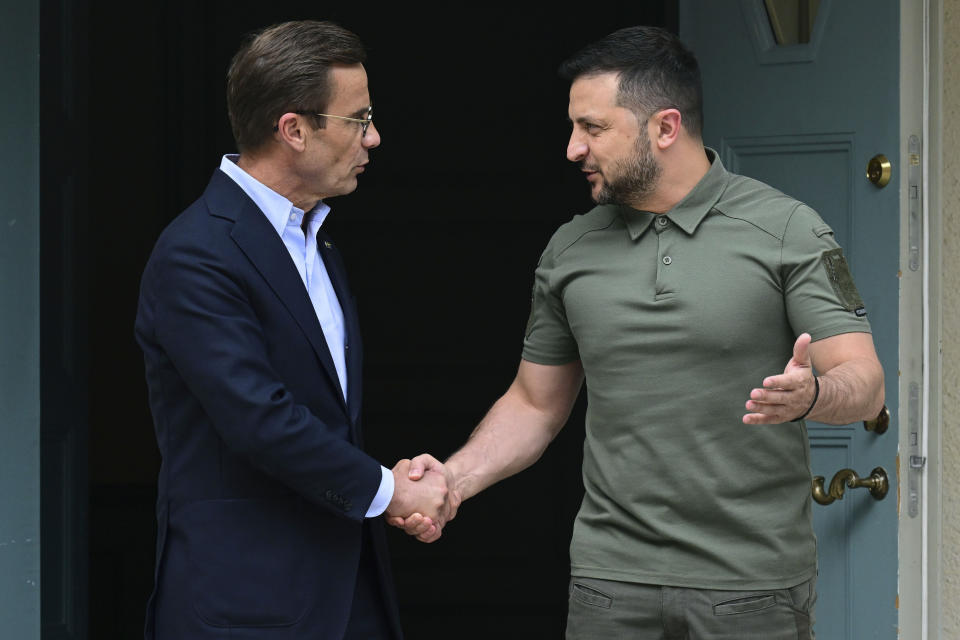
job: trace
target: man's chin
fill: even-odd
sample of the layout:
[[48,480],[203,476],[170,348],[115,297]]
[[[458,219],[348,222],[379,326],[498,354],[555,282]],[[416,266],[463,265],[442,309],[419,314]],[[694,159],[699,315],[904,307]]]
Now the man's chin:
[[595,185],[591,185],[590,194],[591,199],[597,204],[605,204],[604,201],[608,195],[608,191],[603,183],[601,182]]
[[599,205],[616,204],[612,193],[608,189],[600,187],[602,188],[591,190],[591,198],[595,203]]

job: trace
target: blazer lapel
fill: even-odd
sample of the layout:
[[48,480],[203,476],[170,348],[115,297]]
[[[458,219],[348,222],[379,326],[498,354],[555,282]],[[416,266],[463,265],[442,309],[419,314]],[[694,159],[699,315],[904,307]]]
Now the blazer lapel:
[[328,236],[321,230],[317,234],[318,251],[322,258],[328,274],[332,283],[344,316],[346,352],[347,380],[347,404],[352,423],[356,426],[359,421],[362,394],[361,390],[362,378],[361,347],[358,317],[353,298],[349,290],[345,270],[341,260]]
[[338,376],[318,319],[310,301],[308,293],[281,239],[260,210],[230,178],[218,170],[215,174],[207,191],[208,203],[212,214],[235,220],[231,236],[294,318],[307,337],[335,389],[341,406],[346,410]]

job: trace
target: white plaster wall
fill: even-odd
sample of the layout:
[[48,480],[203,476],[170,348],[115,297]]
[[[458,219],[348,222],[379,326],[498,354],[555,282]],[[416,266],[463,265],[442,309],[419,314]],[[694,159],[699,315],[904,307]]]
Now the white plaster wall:
[[943,279],[942,322],[943,332],[942,355],[943,387],[942,410],[943,421],[942,444],[942,517],[943,633],[944,640],[960,640],[960,484],[956,470],[960,469],[960,354],[960,237],[960,93],[960,12],[960,0],[944,0],[943,49],[943,193],[943,234],[942,257]]

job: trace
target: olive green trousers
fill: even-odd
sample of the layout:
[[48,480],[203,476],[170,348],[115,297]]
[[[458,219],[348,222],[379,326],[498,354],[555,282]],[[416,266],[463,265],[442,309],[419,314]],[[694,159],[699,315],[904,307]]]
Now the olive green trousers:
[[815,578],[790,588],[746,591],[693,589],[574,577],[570,583],[566,640],[813,640],[813,613],[816,597]]

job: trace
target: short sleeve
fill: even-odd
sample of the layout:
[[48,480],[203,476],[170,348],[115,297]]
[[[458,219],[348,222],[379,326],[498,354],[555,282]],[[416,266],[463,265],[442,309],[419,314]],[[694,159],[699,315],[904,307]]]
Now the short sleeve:
[[835,240],[833,230],[809,207],[801,204],[791,215],[784,232],[781,264],[787,315],[795,334],[808,332],[814,341],[844,333],[871,331],[865,305],[856,287],[848,264],[842,250]]
[[553,288],[556,268],[552,239],[542,255],[535,273],[530,314],[525,331],[522,355],[523,359],[534,363],[548,365],[559,365],[568,363],[579,359],[579,351],[567,321],[561,294]]

